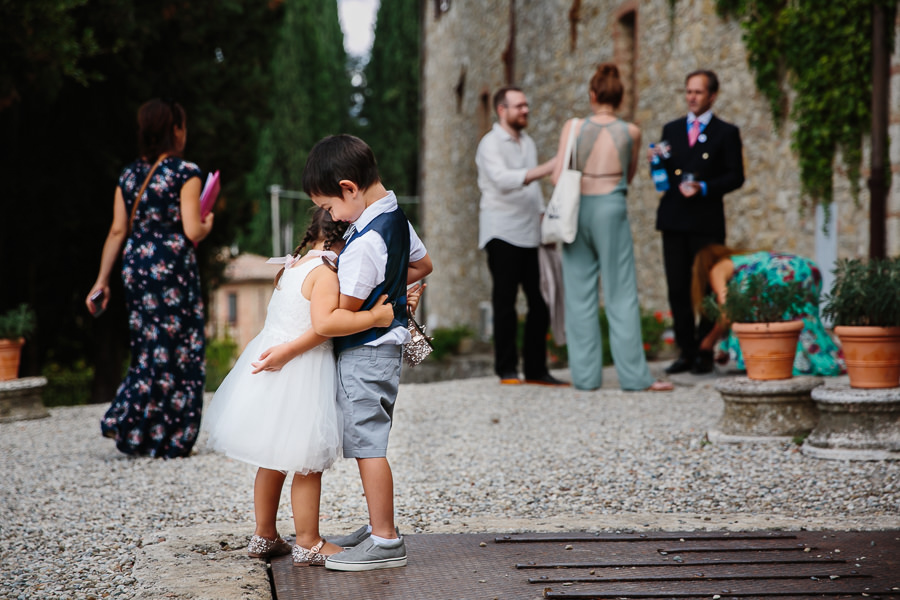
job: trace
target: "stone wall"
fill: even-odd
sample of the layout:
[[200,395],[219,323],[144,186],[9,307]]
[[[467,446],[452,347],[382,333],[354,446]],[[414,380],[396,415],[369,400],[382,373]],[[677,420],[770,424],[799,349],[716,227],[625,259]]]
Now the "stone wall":
[[[716,115],[741,127],[747,181],[741,190],[725,196],[729,244],[739,247],[780,250],[815,257],[815,211],[802,211],[797,161],[790,148],[791,123],[775,132],[767,101],[758,92],[747,64],[739,23],[718,18],[713,0],[677,0],[673,11],[668,0],[434,0],[425,3],[423,30],[423,131],[422,194],[424,205],[424,235],[435,266],[426,296],[429,326],[477,325],[479,303],[490,299],[490,280],[483,253],[477,249],[478,195],[474,154],[479,140],[494,120],[489,100],[494,90],[507,83],[507,67],[512,63],[512,82],[524,88],[531,105],[530,133],[538,145],[539,160],[546,160],[555,152],[561,128],[567,118],[588,114],[587,84],[597,62],[616,60],[633,83],[633,102],[627,97],[620,114],[631,118],[643,129],[644,144],[657,140],[664,123],[685,113],[682,82],[686,73],[699,67],[716,70],[722,84],[715,107]],[[658,196],[643,164],[630,189],[629,201],[642,306],[657,309],[667,309],[659,233],[654,228]],[[839,257],[865,255],[868,249],[868,197],[864,180],[858,207],[852,199],[839,160],[836,164],[835,189]],[[889,201],[888,242],[891,255],[900,251],[900,198],[894,185]],[[900,132],[898,103],[900,79],[894,74],[892,86],[891,164],[900,164]],[[513,61],[503,60],[511,37],[511,8],[515,25]],[[549,198],[551,186],[544,181],[545,196]],[[571,15],[577,16],[573,30]]]

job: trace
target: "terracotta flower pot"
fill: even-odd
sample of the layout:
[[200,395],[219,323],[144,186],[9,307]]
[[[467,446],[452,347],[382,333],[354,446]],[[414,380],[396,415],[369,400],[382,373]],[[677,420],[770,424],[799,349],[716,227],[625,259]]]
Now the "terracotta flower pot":
[[851,388],[893,388],[900,387],[900,327],[844,326],[836,326],[834,330],[841,342],[846,362]]
[[0,339],[0,381],[6,381],[16,379],[18,375],[21,353],[21,349],[24,344],[24,338],[14,339]]
[[803,321],[788,321],[786,322],[758,323],[732,323],[732,330],[738,338],[748,377],[757,380],[791,379],[798,338],[803,327]]

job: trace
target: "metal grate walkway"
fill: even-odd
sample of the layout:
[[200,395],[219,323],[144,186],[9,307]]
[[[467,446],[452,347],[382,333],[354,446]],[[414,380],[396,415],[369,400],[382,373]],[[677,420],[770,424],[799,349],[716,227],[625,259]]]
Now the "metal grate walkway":
[[352,600],[446,600],[563,598],[568,599],[667,599],[794,598],[864,598],[900,600],[900,530],[868,532],[668,532],[605,534],[423,534],[406,536],[410,564],[404,568],[356,573],[331,572],[319,567],[293,567],[290,555],[271,561],[277,600],[315,599]]

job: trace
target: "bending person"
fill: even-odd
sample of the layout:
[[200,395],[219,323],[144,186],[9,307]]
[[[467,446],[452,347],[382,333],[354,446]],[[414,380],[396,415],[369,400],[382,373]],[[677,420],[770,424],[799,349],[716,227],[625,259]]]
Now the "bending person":
[[[699,313],[703,297],[711,290],[715,294],[720,306],[725,301],[728,282],[734,278],[740,281],[751,274],[764,273],[770,283],[780,284],[791,281],[799,281],[812,292],[815,301],[805,304],[799,314],[804,324],[798,342],[793,371],[794,375],[837,376],[847,371],[842,351],[826,330],[819,317],[818,301],[821,291],[821,274],[815,263],[807,258],[790,254],[760,251],[756,252],[741,251],[718,244],[709,244],[696,254],[693,265],[692,288],[692,299],[695,310]],[[700,350],[712,352],[720,339],[717,360],[720,364],[732,359],[739,370],[745,369],[742,353],[736,336],[721,321],[700,341]]]

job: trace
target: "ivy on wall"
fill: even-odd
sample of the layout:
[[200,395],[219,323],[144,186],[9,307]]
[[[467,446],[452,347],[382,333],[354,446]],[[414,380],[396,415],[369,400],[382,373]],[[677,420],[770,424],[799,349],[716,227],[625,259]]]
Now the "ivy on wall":
[[[776,125],[780,128],[788,116],[796,125],[792,137],[792,147],[799,157],[801,186],[805,196],[828,207],[833,199],[832,175],[836,152],[841,152],[854,199],[858,199],[863,137],[871,128],[872,60],[872,6],[877,1],[887,7],[888,23],[892,25],[898,0],[715,0],[721,16],[732,16],[740,20],[749,63],[755,74],[756,85],[769,101]],[[788,95],[789,89],[794,93],[792,107]]]

